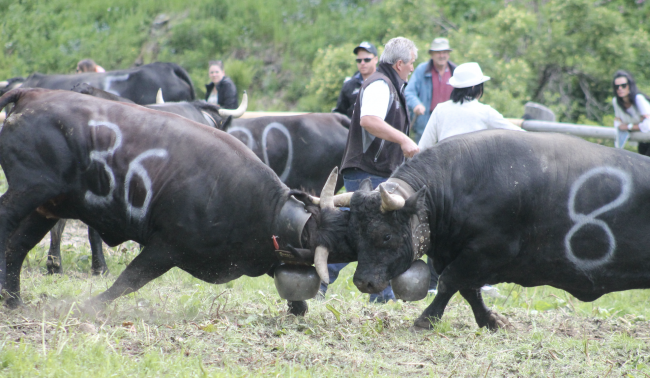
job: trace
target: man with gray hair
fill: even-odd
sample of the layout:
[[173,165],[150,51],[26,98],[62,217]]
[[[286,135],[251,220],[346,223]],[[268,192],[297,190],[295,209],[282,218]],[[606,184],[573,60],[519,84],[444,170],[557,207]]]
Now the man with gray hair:
[[[417,57],[417,46],[411,41],[401,36],[390,40],[386,45],[376,71],[363,82],[356,100],[341,168],[347,192],[356,191],[363,180],[370,177],[373,188],[386,181],[393,171],[404,162],[404,158],[412,158],[419,150],[416,143],[409,138],[410,122],[404,95],[404,88],[409,75],[414,70],[413,63]],[[386,302],[394,298],[390,285],[381,294],[371,294],[370,302]]]

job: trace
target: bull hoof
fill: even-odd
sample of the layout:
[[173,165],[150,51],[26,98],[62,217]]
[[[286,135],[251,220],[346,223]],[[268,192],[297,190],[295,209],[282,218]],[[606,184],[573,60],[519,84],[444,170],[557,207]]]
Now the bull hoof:
[[106,267],[102,267],[104,268],[94,269],[93,267],[92,271],[92,275],[95,276],[100,276],[104,277],[108,275],[109,273],[109,269]]
[[415,321],[413,326],[409,329],[412,332],[418,332],[423,331],[430,330],[433,328],[433,324],[437,323],[437,319],[433,318],[422,318],[420,317]]
[[288,301],[288,312],[296,316],[303,316],[307,313],[308,307],[307,302],[305,301]]
[[5,297],[5,306],[10,309],[15,309],[23,305],[22,299],[19,296],[15,295],[10,295],[6,293],[3,294],[7,295]]
[[47,274],[49,275],[56,274],[62,274],[62,270],[60,262],[56,257],[54,260],[52,260],[48,259],[46,263],[47,270]]
[[509,331],[513,331],[515,329],[505,316],[499,314],[495,312],[490,312],[488,319],[487,328],[492,331],[495,331],[499,329],[504,329]]

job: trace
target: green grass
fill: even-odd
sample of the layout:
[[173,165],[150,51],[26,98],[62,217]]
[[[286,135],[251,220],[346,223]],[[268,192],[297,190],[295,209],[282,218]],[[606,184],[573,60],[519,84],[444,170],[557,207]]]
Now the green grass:
[[[367,295],[360,293],[351,281],[357,263],[350,264],[330,287],[325,301],[309,301],[309,311],[305,317],[295,317],[286,313],[286,301],[280,300],[271,277],[243,278],[221,285],[207,284],[178,269],[173,269],[135,293],[119,298],[96,317],[77,310],[80,303],[107,289],[123,269],[138,254],[137,244],[128,242],[114,248],[104,248],[111,273],[108,277],[92,277],[85,227],[79,222],[69,222],[62,245],[63,275],[46,276],[47,242],[42,242],[27,256],[22,273],[22,293],[25,305],[15,311],[0,307],[0,376],[14,377],[149,376],[211,377],[232,376],[334,377],[379,376],[527,376],[650,377],[650,309],[647,305],[650,290],[634,290],[608,294],[591,303],[581,302],[563,291],[549,287],[526,288],[512,284],[497,284],[501,298],[486,297],[487,306],[509,318],[515,330],[491,332],[477,327],[469,307],[459,294],[453,297],[441,322],[428,332],[413,334],[407,330],[433,298],[411,303],[394,302],[384,305],[369,304]],[[0,172],[0,190],[6,190],[6,181]]]
[[[107,251],[107,261],[112,273],[106,278],[91,277],[83,257],[89,253],[86,247],[63,247],[64,275],[45,276],[45,250],[41,245],[31,252],[22,274],[22,290],[26,305],[16,310],[0,309],[0,376],[18,377],[35,376],[59,377],[68,376],[278,376],[298,377],[325,376],[393,376],[402,375],[433,376],[579,376],[650,376],[650,310],[645,305],[650,291],[638,290],[609,294],[592,303],[583,303],[562,291],[548,287],[526,288],[510,284],[498,285],[502,298],[486,298],[488,305],[509,318],[516,330],[492,332],[477,327],[469,307],[459,295],[453,297],[443,319],[432,331],[414,335],[407,330],[432,298],[413,303],[395,302],[384,305],[367,304],[367,295],[359,293],[351,282],[355,264],[350,264],[331,287],[325,301],[309,301],[310,310],[304,318],[286,314],[286,302],[278,297],[272,279],[266,276],[255,278],[244,277],[223,285],[211,285],[196,279],[178,269],[174,269],[137,292],[116,300],[97,317],[76,311],[78,303],[105,290],[137,252],[136,244],[127,243]],[[92,324],[97,332],[84,332],[79,326],[85,323]]]

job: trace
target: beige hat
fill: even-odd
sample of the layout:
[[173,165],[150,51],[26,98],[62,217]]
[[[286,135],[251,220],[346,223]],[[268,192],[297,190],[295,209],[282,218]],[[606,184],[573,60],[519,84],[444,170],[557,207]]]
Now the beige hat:
[[454,51],[450,48],[448,39],[444,38],[436,38],[432,41],[431,46],[429,51]]
[[468,63],[465,63],[458,66],[454,69],[453,76],[449,79],[449,83],[452,87],[457,88],[465,88],[474,86],[482,83],[486,81],[490,80],[490,77],[484,76],[480,67],[478,63],[472,62]]

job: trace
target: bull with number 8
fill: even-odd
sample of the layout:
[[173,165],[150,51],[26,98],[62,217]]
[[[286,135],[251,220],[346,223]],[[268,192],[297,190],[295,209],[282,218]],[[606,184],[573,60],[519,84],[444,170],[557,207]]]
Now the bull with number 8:
[[[413,261],[424,253],[433,259],[434,268],[440,276],[437,296],[415,322],[414,331],[428,329],[441,318],[449,299],[458,291],[469,303],[479,326],[493,329],[511,327],[507,319],[486,307],[479,290],[483,285],[510,282],[526,287],[549,285],[566,291],[583,301],[592,301],[609,292],[650,287],[650,158],[631,152],[597,145],[578,138],[555,134],[522,133],[502,130],[491,130],[466,134],[450,138],[419,154],[396,170],[388,181],[374,190],[367,184],[351,196],[350,239],[358,255],[358,264],[353,281],[362,292],[375,293],[384,289],[390,281],[409,269]],[[430,231],[415,236],[415,228],[424,226]]]
[[[6,305],[14,307],[20,304],[20,270],[25,257],[60,218],[79,219],[97,230],[107,244],[113,246],[132,239],[144,246],[111,287],[88,303],[93,308],[136,290],[174,267],[178,267],[198,278],[211,283],[224,283],[244,275],[255,276],[274,273],[280,262],[276,253],[278,242],[285,249],[302,251],[308,262],[310,257],[326,270],[327,259],[342,262],[355,260],[347,239],[348,212],[339,211],[334,205],[335,171],[330,177],[319,199],[285,186],[274,172],[240,141],[224,132],[172,114],[148,109],[137,105],[114,102],[72,92],[22,88],[13,90],[0,97],[0,109],[14,103],[0,133],[0,163],[7,179],[8,189],[0,198],[0,283]],[[288,302],[291,314],[302,315],[307,311],[306,301],[294,299]]]

